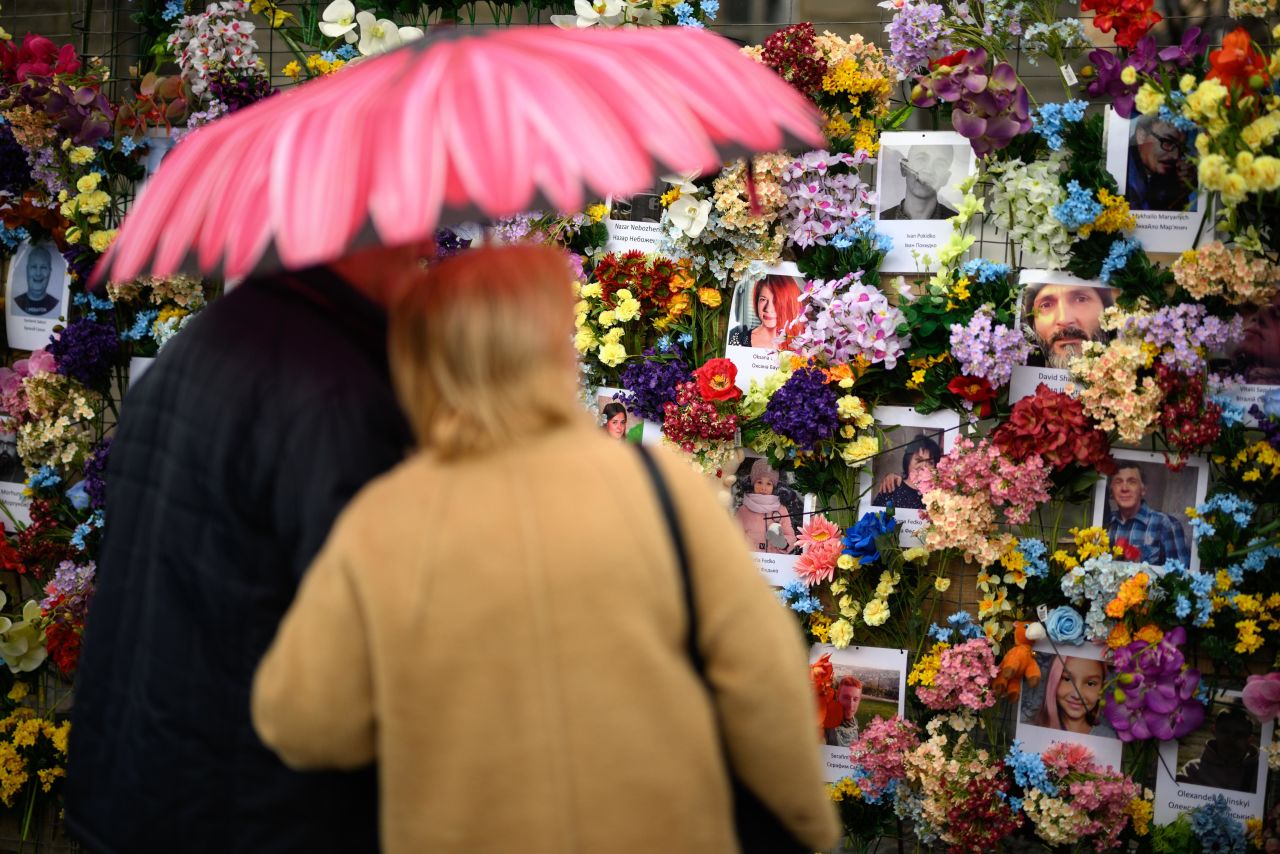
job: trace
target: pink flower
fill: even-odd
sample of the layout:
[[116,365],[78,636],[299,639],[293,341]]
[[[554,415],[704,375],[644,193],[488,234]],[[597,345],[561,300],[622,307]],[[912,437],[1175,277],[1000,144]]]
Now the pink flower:
[[33,351],[29,358],[16,361],[12,368],[0,368],[0,406],[9,417],[19,418],[27,414],[28,408],[23,382],[26,378],[46,373],[53,373],[56,369],[56,361],[52,354],[43,349]]
[[835,538],[815,543],[806,548],[796,564],[796,573],[805,584],[810,587],[833,579],[836,563],[843,549],[843,542]]
[[1280,715],[1280,672],[1274,671],[1264,675],[1250,675],[1243,689],[1243,701],[1247,709],[1260,720],[1265,722]]
[[839,539],[842,530],[823,515],[815,515],[811,520],[801,531],[798,540],[801,545],[807,547],[834,539]]

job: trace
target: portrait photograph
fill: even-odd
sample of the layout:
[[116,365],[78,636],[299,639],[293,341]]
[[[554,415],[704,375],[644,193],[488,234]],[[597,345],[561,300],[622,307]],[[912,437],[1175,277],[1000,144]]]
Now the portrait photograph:
[[842,650],[823,644],[815,644],[810,651],[810,664],[829,654],[832,673],[831,689],[838,707],[840,720],[831,726],[822,728],[822,742],[828,781],[833,783],[853,770],[848,748],[877,716],[885,720],[904,713],[907,669],[907,650],[850,646]]
[[66,291],[67,268],[65,260],[52,241],[29,242],[21,245],[10,261],[5,289],[6,307],[6,325],[10,348],[33,350],[46,345],[54,325],[60,323],[65,312],[64,299]]
[[1240,340],[1226,355],[1227,360],[1226,371],[1241,376],[1248,385],[1280,386],[1280,293],[1271,302],[1261,307],[1254,307],[1242,312],[1243,324],[1243,334]]
[[1200,233],[1207,196],[1198,190],[1195,163],[1195,130],[1153,114],[1123,119],[1108,107],[1106,119],[1105,154],[1107,171],[1114,177],[1136,220],[1135,237],[1147,251],[1174,252],[1192,248],[1201,237]]
[[17,450],[16,434],[10,433],[0,433],[0,482],[24,484],[26,479],[26,474]]
[[1203,724],[1182,739],[1161,743],[1156,785],[1157,801],[1156,821],[1173,821],[1178,814],[1202,804],[1206,797],[1220,793],[1227,797],[1232,814],[1242,821],[1261,816],[1266,794],[1267,759],[1265,748],[1271,741],[1274,721],[1260,722],[1244,708],[1239,691],[1227,690],[1216,693],[1208,706]]
[[1069,363],[1081,354],[1086,341],[1110,342],[1112,334],[1101,327],[1102,312],[1114,304],[1119,291],[1094,281],[1080,279],[1064,271],[1029,269],[1020,272],[1019,318],[1023,334],[1034,344],[1025,364],[1014,366],[1011,374],[1009,397],[1011,403],[1032,395],[1041,382],[1056,391],[1064,392],[1070,382]]
[[912,253],[933,253],[949,236],[951,229],[947,220],[956,215],[962,195],[957,185],[974,172],[975,160],[970,143],[956,132],[887,132],[882,135],[877,167],[876,187],[878,200],[875,213],[876,229],[893,239],[893,246],[881,268],[893,272],[916,272],[918,263]]
[[606,250],[618,254],[630,251],[656,253],[664,238],[660,222],[663,211],[661,197],[667,185],[661,181],[661,186],[626,198],[614,197],[607,199],[608,214],[604,220],[607,235]]
[[622,390],[609,387],[602,387],[597,389],[595,398],[597,418],[597,424],[606,435],[613,439],[638,443],[642,442],[645,426],[644,421],[637,415],[631,413],[619,399]]
[[801,550],[798,540],[800,531],[814,510],[815,498],[796,489],[794,472],[777,469],[763,456],[747,450],[744,458],[731,473],[733,477],[730,489],[732,512],[755,559],[769,583],[775,586],[784,586],[795,580],[795,569]]
[[1186,508],[1204,502],[1209,479],[1207,460],[1193,456],[1179,472],[1168,470],[1162,454],[1124,449],[1112,449],[1118,469],[1113,475],[1100,479],[1095,489],[1093,524],[1104,527],[1113,547],[1121,540],[1139,550],[1141,561],[1159,569],[1173,560],[1190,569],[1198,569],[1199,561]]
[[960,421],[959,413],[943,411],[923,415],[910,407],[881,406],[870,412],[883,431],[881,450],[864,469],[860,477],[861,494],[859,513],[882,511],[892,504],[899,527],[900,542],[906,546],[920,545],[919,532],[925,525],[920,512],[923,508],[922,495],[911,481],[924,468],[934,468],[943,455],[954,445]]
[[760,379],[778,369],[780,349],[785,348],[789,338],[800,331],[802,314],[800,299],[805,287],[805,279],[794,264],[785,263],[773,266],[752,266],[734,288],[730,303],[729,325],[726,338],[726,355],[738,368],[737,383],[745,391],[753,378]]
[[1105,660],[1106,648],[1099,644],[1059,645],[1056,650],[1050,641],[1043,639],[1034,644],[1034,655],[1041,674],[1039,683],[1032,687],[1024,681],[1020,695],[1016,737],[1024,742],[1024,750],[1040,752],[1055,742],[1077,743],[1091,748],[1100,764],[1121,768],[1122,743],[1102,714],[1101,707],[1109,675]]

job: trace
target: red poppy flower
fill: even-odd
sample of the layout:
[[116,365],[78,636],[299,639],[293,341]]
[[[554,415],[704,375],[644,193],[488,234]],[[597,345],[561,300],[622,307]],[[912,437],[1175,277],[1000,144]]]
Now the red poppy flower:
[[953,67],[957,66],[963,62],[968,53],[964,48],[953,53],[935,60],[930,61],[929,66],[931,70],[941,67]]
[[[1267,59],[1255,46],[1247,31],[1242,26],[1223,38],[1222,47],[1211,52],[1209,56],[1210,70],[1206,77],[1216,79],[1228,88],[1240,87],[1255,88],[1266,85],[1269,79],[1267,72]],[[1255,86],[1249,82],[1255,75],[1258,79]]]
[[987,379],[979,377],[960,375],[951,380],[948,386],[948,390],[965,400],[978,405],[978,413],[980,417],[986,417],[991,413],[992,409],[991,401],[995,398],[996,392]]
[[693,372],[701,396],[708,401],[733,400],[741,397],[741,392],[736,386],[736,366],[727,358],[716,358],[710,360]]

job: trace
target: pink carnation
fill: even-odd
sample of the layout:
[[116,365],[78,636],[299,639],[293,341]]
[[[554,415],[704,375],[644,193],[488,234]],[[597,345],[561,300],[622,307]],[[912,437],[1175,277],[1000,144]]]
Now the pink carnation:
[[843,549],[843,542],[839,539],[830,539],[814,543],[806,547],[796,564],[796,573],[807,586],[813,586],[833,579],[837,561]]
[[860,736],[850,747],[852,763],[865,773],[856,780],[866,800],[875,802],[894,781],[904,779],[907,775],[904,760],[905,755],[920,745],[917,726],[896,716],[886,720],[876,716],[866,727]]
[[919,686],[917,696],[929,708],[940,711],[960,709],[980,710],[991,707],[997,700],[990,687],[998,672],[991,643],[986,637],[972,639],[943,651],[940,657],[940,666],[931,686]]

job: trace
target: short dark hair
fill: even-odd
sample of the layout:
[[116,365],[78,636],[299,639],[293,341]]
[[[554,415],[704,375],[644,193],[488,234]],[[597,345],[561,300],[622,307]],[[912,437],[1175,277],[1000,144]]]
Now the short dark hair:
[[1117,462],[1115,474],[1127,469],[1132,469],[1137,471],[1140,480],[1145,487],[1145,476],[1142,471],[1141,467],[1138,463],[1130,461],[1121,460]]
[[931,462],[936,466],[942,456],[942,450],[938,443],[928,436],[921,434],[912,439],[904,448],[902,463],[902,477],[907,479],[910,469],[910,462],[919,451],[923,449],[929,453]]
[[626,414],[626,409],[624,405],[617,401],[612,401],[603,406],[601,410],[606,422],[619,414]]

